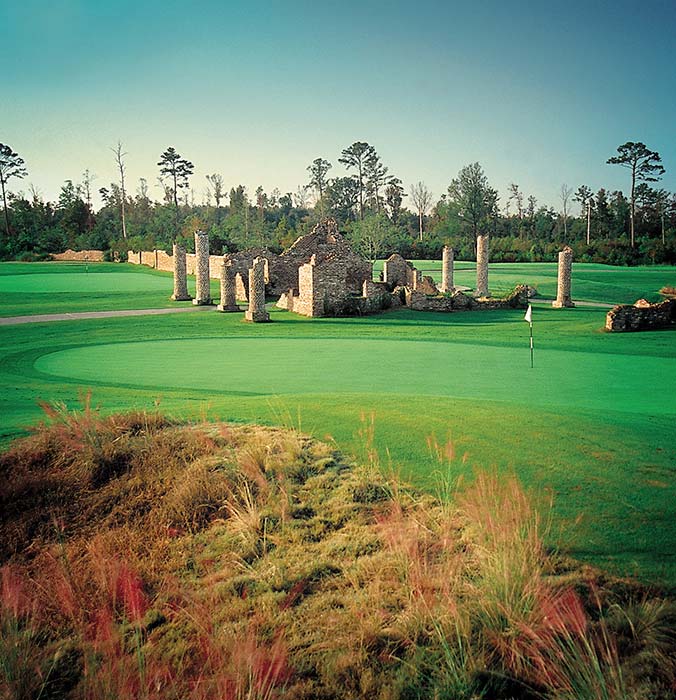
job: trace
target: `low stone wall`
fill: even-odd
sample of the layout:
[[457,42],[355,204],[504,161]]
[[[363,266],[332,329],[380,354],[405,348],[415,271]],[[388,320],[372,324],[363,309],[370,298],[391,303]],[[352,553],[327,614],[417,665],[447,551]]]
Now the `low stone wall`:
[[644,299],[640,299],[633,305],[617,305],[607,313],[605,329],[612,332],[618,332],[651,330],[669,327],[676,323],[676,299],[668,299],[659,303],[652,304]]
[[450,295],[434,296],[429,296],[418,290],[405,289],[406,305],[415,311],[448,312],[470,310],[492,310],[527,307],[527,287],[519,285],[515,288],[513,292],[503,299],[491,298],[485,298],[477,299],[458,291]]
[[76,251],[69,249],[61,253],[51,254],[51,258],[56,261],[77,261],[100,262],[104,262],[104,252],[100,250],[90,250]]

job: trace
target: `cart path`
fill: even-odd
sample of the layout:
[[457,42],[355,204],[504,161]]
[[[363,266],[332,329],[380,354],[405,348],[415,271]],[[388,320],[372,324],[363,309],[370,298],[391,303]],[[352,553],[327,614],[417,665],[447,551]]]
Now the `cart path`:
[[66,313],[35,315],[30,315],[7,317],[0,318],[0,326],[5,325],[15,325],[36,322],[47,322],[120,317],[132,316],[157,315],[202,311],[216,308],[212,305],[198,305],[186,307],[127,310],[122,310],[87,312]]
[[[151,315],[159,315],[214,310],[215,305],[200,305],[196,306],[130,310],[120,310],[50,314],[0,317],[0,326],[6,326],[33,323],[108,318]],[[599,302],[574,301],[575,306],[613,309],[614,304]],[[531,299],[529,303],[542,304],[551,304],[551,300],[537,299]],[[244,304],[240,310],[245,311]]]

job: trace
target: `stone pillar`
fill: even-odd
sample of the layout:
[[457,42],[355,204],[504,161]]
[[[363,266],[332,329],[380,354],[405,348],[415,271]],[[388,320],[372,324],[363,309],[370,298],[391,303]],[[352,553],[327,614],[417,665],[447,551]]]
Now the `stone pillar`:
[[552,306],[556,308],[569,307],[574,307],[571,296],[571,281],[572,269],[573,251],[568,245],[559,253],[558,260],[558,274],[557,297]]
[[489,236],[485,234],[477,236],[477,279],[475,295],[480,298],[489,296],[488,285],[488,272],[489,250]]
[[253,322],[270,322],[270,317],[265,308],[265,259],[258,257],[253,260],[253,265],[249,272],[249,306],[245,314],[245,320]]
[[412,290],[416,290],[420,287],[422,280],[422,272],[416,268],[412,268],[411,274]]
[[174,243],[173,248],[174,285],[173,293],[171,298],[176,301],[184,301],[191,300],[187,287],[187,276],[186,251],[184,246]]
[[449,246],[444,246],[442,256],[442,279],[440,288],[441,292],[452,292],[454,289],[454,282],[453,278],[454,274],[454,250]]
[[212,303],[210,292],[209,248],[208,233],[201,231],[195,231],[195,264],[196,286],[196,294],[192,304],[199,305],[208,305]]
[[221,266],[220,283],[220,303],[217,307],[217,310],[223,312],[234,312],[240,310],[236,303],[235,280],[230,261],[224,261]]

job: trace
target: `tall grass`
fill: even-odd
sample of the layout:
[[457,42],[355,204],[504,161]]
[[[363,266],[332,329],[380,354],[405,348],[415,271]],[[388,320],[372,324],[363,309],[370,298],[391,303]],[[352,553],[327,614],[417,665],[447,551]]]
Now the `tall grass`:
[[[449,436],[441,445],[431,436],[427,446],[446,474],[441,498],[409,488],[375,449],[373,417],[363,417],[363,467],[346,464],[332,446],[314,442],[299,432],[251,426],[175,425],[157,415],[101,416],[87,404],[81,415],[55,410],[50,423],[0,457],[3,504],[22,504],[2,512],[0,698],[131,698],[273,700],[277,698],[415,698],[602,700],[670,698],[675,646],[673,602],[643,593],[635,600],[630,585],[605,581],[571,563],[560,577],[561,557],[553,557],[543,544],[549,528],[549,501],[526,493],[514,476],[478,471],[470,484],[453,478],[458,462],[467,460]],[[100,456],[125,455],[101,478],[90,478]]]

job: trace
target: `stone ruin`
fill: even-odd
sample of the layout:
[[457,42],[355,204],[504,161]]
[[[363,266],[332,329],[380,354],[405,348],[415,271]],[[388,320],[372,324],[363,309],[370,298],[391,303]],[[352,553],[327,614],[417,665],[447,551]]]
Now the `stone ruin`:
[[249,282],[249,305],[245,315],[245,320],[252,322],[270,322],[270,317],[265,307],[265,260],[257,256],[254,260],[248,276]]
[[209,305],[212,303],[210,287],[210,267],[209,244],[208,233],[201,231],[195,231],[195,238],[196,274],[196,294],[192,304],[199,305]]
[[489,296],[488,283],[489,244],[489,237],[487,233],[483,235],[478,235],[476,243],[477,251],[477,259],[476,272],[477,278],[475,296],[479,298],[485,298]]
[[385,309],[404,305],[419,311],[449,311],[525,307],[527,300],[527,287],[518,288],[506,299],[487,299],[488,236],[480,236],[478,241],[477,286],[483,293],[474,298],[454,288],[453,277],[453,250],[446,245],[443,253],[441,290],[430,276],[425,276],[398,253],[385,260],[381,282],[373,282],[372,264],[354,252],[339,231],[335,221],[329,219],[315,226],[311,233],[298,238],[281,256],[261,247],[221,256],[209,256],[208,236],[202,232],[195,233],[195,253],[192,257],[179,247],[175,247],[173,258],[162,251],[142,252],[133,256],[158,269],[174,269],[174,292],[177,299],[188,293],[184,278],[194,270],[197,277],[197,292],[194,304],[211,304],[209,279],[210,269],[218,269],[221,288],[219,311],[239,311],[236,299],[248,299],[246,319],[254,322],[269,321],[270,317],[265,308],[265,295],[279,296],[278,307],[310,317],[331,316],[352,316],[377,313]]
[[444,245],[442,253],[442,279],[440,289],[441,293],[452,293],[454,290],[454,251],[449,245]]
[[573,307],[574,305],[571,295],[571,286],[572,270],[573,250],[567,245],[563,250],[559,252],[558,261],[557,299],[551,305],[556,308]]
[[187,283],[186,251],[184,246],[174,243],[172,248],[173,256],[174,287],[171,299],[175,301],[188,301],[192,299],[188,292]]
[[653,304],[644,299],[640,299],[632,305],[617,305],[607,313],[605,327],[606,331],[619,332],[651,330],[672,327],[676,322],[676,299],[669,299]]
[[216,309],[221,312],[233,312],[240,311],[239,307],[236,302],[236,297],[235,278],[232,271],[232,266],[230,262],[224,260],[221,266],[220,289],[220,302]]

